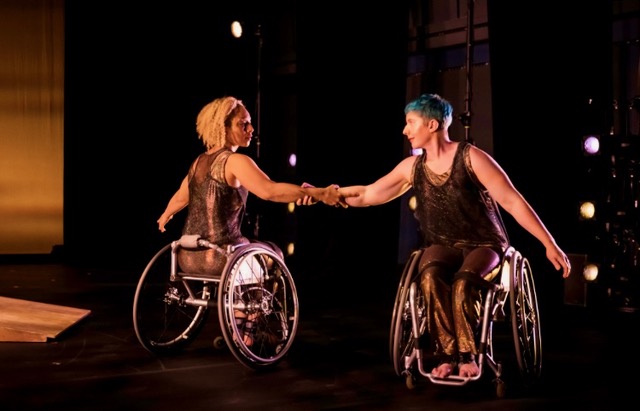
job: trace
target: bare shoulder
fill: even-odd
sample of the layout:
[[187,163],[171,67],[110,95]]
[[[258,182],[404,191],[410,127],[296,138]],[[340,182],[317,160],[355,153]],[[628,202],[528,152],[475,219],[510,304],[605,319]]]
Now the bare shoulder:
[[420,155],[411,155],[401,160],[387,176],[397,181],[404,181],[408,182],[412,180],[414,165],[419,156]]
[[252,158],[245,154],[235,152],[229,155],[227,161],[227,165],[234,167],[238,167],[249,166],[255,164]]
[[469,145],[469,157],[472,163],[472,164],[485,165],[496,164],[496,163],[492,156],[485,151],[478,147],[474,145]]
[[420,156],[421,155],[410,155],[402,160],[396,167],[396,168],[404,174],[410,174],[412,171],[415,164],[415,163]]
[[500,175],[505,175],[504,171],[495,159],[485,151],[475,146],[471,146],[469,150],[469,160],[474,171],[483,184],[487,183],[487,179],[492,179],[496,178]]
[[473,144],[469,144],[467,145],[470,155],[477,155],[488,156],[489,154],[477,146]]
[[418,154],[413,154],[403,159],[399,164],[400,165],[412,167],[415,163],[415,161],[421,156]]

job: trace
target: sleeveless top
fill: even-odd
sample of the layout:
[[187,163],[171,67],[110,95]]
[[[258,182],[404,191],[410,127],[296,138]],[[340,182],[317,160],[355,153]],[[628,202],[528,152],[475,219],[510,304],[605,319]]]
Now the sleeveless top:
[[449,175],[436,175],[426,165],[426,152],[416,157],[412,173],[412,183],[417,202],[415,213],[424,242],[424,246],[435,244],[459,248],[489,247],[503,252],[508,245],[508,239],[500,218],[497,204],[493,200],[486,189],[477,178],[471,166],[469,155],[470,143],[461,141],[457,148]]
[[[188,212],[182,234],[197,234],[223,248],[227,245],[232,244],[249,243],[248,239],[242,235],[241,228],[243,217],[245,212],[248,190],[242,186],[235,188],[227,184],[224,173],[226,162],[233,151],[224,148],[211,154],[203,153],[193,162],[188,174],[189,194]],[[220,275],[227,260],[225,255],[214,249],[198,250],[180,249],[178,255],[178,262],[183,272],[202,274],[215,277]]]
[[195,160],[188,173],[189,195],[188,213],[182,234],[198,234],[202,237],[220,246],[236,243],[244,238],[240,230],[245,211],[248,192],[243,186],[236,188],[229,186],[226,181],[224,172],[227,159],[234,151],[224,148],[211,154],[203,153]]

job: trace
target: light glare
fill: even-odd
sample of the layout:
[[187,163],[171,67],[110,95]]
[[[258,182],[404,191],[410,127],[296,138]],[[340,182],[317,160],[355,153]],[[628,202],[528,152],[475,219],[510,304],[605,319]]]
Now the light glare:
[[415,211],[417,206],[417,200],[415,196],[411,196],[408,202],[408,207],[409,205],[410,210]]
[[598,276],[598,266],[595,264],[590,263],[590,264],[585,265],[584,269],[583,270],[583,276],[585,280],[590,282],[595,280]]
[[595,206],[593,202],[587,201],[580,205],[580,217],[587,220],[594,218],[595,212]]
[[237,21],[233,21],[231,25],[231,29],[232,35],[236,38],[240,38],[242,35],[243,31],[241,23]]
[[596,136],[588,136],[584,139],[583,144],[583,148],[586,153],[590,155],[593,155],[598,153],[600,149],[600,141],[598,137]]

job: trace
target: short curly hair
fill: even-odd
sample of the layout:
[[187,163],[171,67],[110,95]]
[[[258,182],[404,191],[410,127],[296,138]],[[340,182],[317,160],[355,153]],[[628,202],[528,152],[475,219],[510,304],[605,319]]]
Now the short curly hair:
[[203,107],[197,116],[196,125],[196,130],[200,138],[207,149],[217,146],[222,147],[226,145],[226,127],[230,125],[230,120],[240,108],[245,108],[244,103],[235,97],[225,96],[214,100]]

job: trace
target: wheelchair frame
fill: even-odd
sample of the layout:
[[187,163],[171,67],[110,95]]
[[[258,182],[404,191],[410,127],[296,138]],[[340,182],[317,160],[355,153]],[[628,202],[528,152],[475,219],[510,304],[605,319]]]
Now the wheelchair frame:
[[[174,353],[183,349],[194,340],[204,327],[210,308],[216,308],[222,335],[214,339],[214,347],[222,348],[226,345],[237,360],[247,368],[256,370],[274,366],[286,356],[292,344],[297,331],[299,316],[298,297],[294,281],[276,244],[256,241],[223,249],[198,236],[186,235],[160,249],[148,263],[139,280],[133,301],[133,323],[137,339],[146,350],[157,355]],[[214,276],[181,272],[177,260],[177,253],[180,248],[199,250],[210,248],[228,256],[225,266],[220,276]],[[242,327],[248,321],[253,326],[249,338],[245,341],[246,332]]]
[[454,374],[446,378],[437,378],[425,369],[424,362],[425,358],[422,337],[426,328],[425,304],[420,285],[420,274],[417,268],[423,250],[417,250],[412,253],[405,265],[397,291],[392,316],[389,345],[391,358],[397,376],[404,376],[407,387],[411,389],[415,387],[415,375],[419,374],[436,384],[460,386],[481,378],[487,365],[495,375],[496,394],[501,399],[505,393],[505,384],[502,378],[503,367],[501,362],[494,359],[493,332],[494,321],[507,318],[505,307],[510,316],[510,323],[513,336],[516,360],[524,386],[530,386],[539,379],[541,372],[541,347],[540,320],[534,281],[530,265],[527,259],[510,246],[496,270],[499,270],[493,282],[489,282],[483,298],[479,327],[476,331],[476,340],[478,348],[477,359],[480,373],[473,377],[462,377]]

